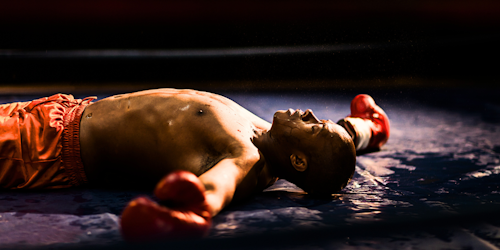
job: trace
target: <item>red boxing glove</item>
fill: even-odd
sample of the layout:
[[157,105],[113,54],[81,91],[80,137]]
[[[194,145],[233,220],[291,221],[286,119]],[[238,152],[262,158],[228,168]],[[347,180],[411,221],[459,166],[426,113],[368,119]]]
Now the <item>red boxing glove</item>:
[[[377,105],[371,96],[364,94],[359,94],[351,102],[351,114],[340,122],[338,123],[345,127],[354,137],[357,150],[370,150],[377,149],[386,143],[390,135],[390,126],[389,119],[385,112]],[[354,131],[349,131],[353,129]]]
[[157,241],[172,239],[199,238],[207,235],[211,225],[211,216],[204,195],[205,190],[204,186],[198,178],[190,172],[184,171],[176,171],[166,176],[158,183],[154,193],[161,200],[174,205],[171,207],[162,206],[146,197],[140,197],[135,199],[130,202],[122,213],[121,222],[121,232],[125,240],[134,242]]

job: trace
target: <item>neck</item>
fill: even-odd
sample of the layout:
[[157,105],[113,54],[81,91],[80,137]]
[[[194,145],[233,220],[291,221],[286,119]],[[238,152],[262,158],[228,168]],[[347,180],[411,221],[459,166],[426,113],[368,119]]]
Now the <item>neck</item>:
[[261,151],[265,148],[266,148],[268,144],[272,141],[272,138],[270,136],[270,131],[268,130],[264,130],[256,128],[254,128],[253,133],[254,131],[254,135],[251,139],[252,143]]
[[263,157],[266,165],[273,176],[283,178],[283,168],[278,157],[283,153],[279,151],[279,147],[276,142],[271,136],[270,131],[255,131],[255,135],[252,139],[253,144],[257,147],[260,153]]

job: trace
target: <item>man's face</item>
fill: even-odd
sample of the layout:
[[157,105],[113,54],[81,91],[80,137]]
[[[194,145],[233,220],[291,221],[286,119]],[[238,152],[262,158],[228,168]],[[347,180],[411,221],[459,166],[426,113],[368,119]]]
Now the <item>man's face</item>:
[[[354,170],[355,156],[355,150],[351,138],[344,128],[329,120],[318,120],[311,110],[302,111],[290,109],[286,111],[279,111],[275,113],[272,125],[269,134],[275,148],[273,157],[277,157],[281,166],[284,167],[280,170],[284,178],[296,184],[302,188],[307,192],[313,193],[332,192],[341,188],[352,174]],[[302,174],[305,170],[308,174]],[[335,184],[331,185],[332,180]]]
[[294,110],[290,109],[286,111],[282,110],[276,112],[274,116],[272,127],[270,131],[271,137],[281,142],[285,142],[290,146],[297,146],[301,148],[316,147],[324,141],[325,135],[332,133],[332,128],[335,124],[331,121],[319,120],[309,108],[304,113],[301,109]]

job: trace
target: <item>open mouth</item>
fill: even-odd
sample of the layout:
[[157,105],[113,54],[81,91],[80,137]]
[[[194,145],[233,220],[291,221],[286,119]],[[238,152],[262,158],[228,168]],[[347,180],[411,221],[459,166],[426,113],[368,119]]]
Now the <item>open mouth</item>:
[[302,120],[306,120],[310,117],[313,116],[313,115],[309,109],[306,110],[306,111],[302,113],[301,118]]
[[300,116],[303,121],[314,121],[318,122],[319,120],[313,113],[310,109],[308,109],[304,112],[302,112],[301,116]]

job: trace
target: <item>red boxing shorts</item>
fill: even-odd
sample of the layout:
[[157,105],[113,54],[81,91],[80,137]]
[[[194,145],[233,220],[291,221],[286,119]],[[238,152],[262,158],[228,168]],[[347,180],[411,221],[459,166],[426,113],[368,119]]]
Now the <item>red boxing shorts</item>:
[[0,189],[48,189],[74,187],[85,184],[87,180],[80,155],[79,129],[81,116],[86,106],[97,97],[90,97],[83,99],[76,99],[71,95],[57,94],[50,97],[43,98],[32,101],[7,104],[0,105]]

